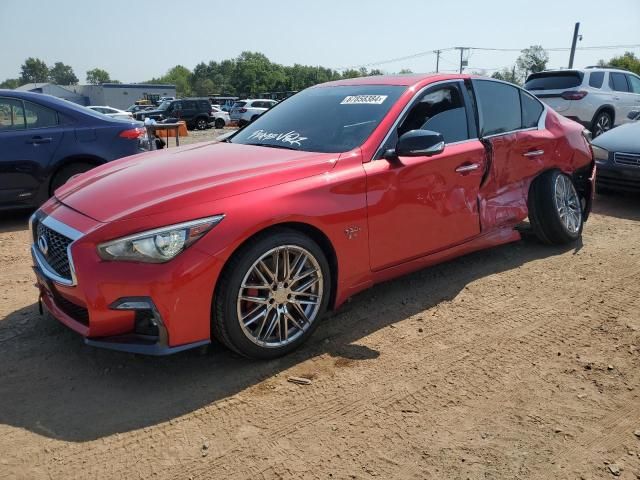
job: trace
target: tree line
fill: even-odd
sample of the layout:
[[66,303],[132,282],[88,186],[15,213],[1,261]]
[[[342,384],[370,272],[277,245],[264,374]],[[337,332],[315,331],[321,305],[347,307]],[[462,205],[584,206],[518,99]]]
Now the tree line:
[[[174,66],[163,75],[140,83],[164,83],[176,85],[177,96],[205,96],[211,94],[225,94],[237,96],[252,96],[268,92],[298,91],[316,84],[341,79],[384,74],[379,68],[369,70],[365,67],[340,71],[327,67],[296,64],[287,66],[270,61],[263,53],[246,51],[235,58],[218,61],[201,62],[191,70],[181,65]],[[15,88],[26,83],[41,83],[50,82],[62,85],[74,85],[80,83],[71,66],[57,61],[51,67],[39,58],[28,57],[21,67],[21,72],[19,78],[9,78],[0,84],[0,88]],[[547,52],[538,44],[523,50],[513,66],[494,72],[491,77],[522,85],[528,75],[546,69],[549,58]],[[627,69],[640,75],[640,59],[631,51],[606,61],[602,60],[597,65]],[[105,69],[95,68],[86,72],[86,81],[90,84],[119,83]],[[407,69],[402,69],[399,73],[413,73]],[[472,72],[480,75],[486,72]]]

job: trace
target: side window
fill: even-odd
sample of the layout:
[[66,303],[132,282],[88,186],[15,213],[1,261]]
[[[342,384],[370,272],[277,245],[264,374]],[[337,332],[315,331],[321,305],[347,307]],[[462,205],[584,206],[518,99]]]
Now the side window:
[[540,117],[543,111],[543,107],[541,103],[523,90],[520,90],[520,95],[522,114],[522,128],[532,128],[537,127]]
[[171,105],[173,110],[173,111],[177,111],[182,110],[182,103],[180,102],[175,102]]
[[25,118],[23,105],[21,101],[9,98],[0,98],[0,132],[11,130],[25,129]]
[[192,110],[196,109],[196,102],[194,101],[187,101],[183,102],[183,108],[186,110]]
[[443,135],[446,144],[469,139],[469,135],[466,111],[460,90],[457,85],[453,84],[427,91],[410,110],[398,129],[397,135],[398,137],[409,131],[418,129],[435,131]]
[[473,82],[478,104],[480,127],[480,135],[485,136],[503,133],[520,129],[522,124],[519,90],[515,87],[508,84],[485,80],[477,80]]
[[27,128],[41,128],[57,126],[58,124],[58,116],[56,111],[31,102],[25,101],[25,115]]
[[589,86],[591,87],[600,89],[602,87],[604,78],[604,72],[591,72],[589,76]]
[[640,78],[633,75],[627,75],[627,78],[630,86],[633,93],[640,94]]
[[625,75],[621,73],[613,72],[609,72],[609,85],[612,90],[617,91],[624,92],[628,92],[629,90]]

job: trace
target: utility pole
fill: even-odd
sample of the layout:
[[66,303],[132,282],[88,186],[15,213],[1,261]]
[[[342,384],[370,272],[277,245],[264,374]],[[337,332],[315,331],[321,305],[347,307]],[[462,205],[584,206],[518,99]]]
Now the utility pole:
[[440,58],[441,50],[435,50],[434,53],[436,53],[437,57],[436,58],[436,73],[440,72],[439,71],[439,62]]
[[573,68],[574,58],[579,32],[580,23],[578,21],[575,25],[574,30],[572,44],[571,48],[568,68],[571,69]]
[[463,71],[463,67],[466,66],[466,62],[463,59],[464,50],[468,49],[465,47],[454,47],[459,50],[460,50],[460,63],[459,72],[461,75]]

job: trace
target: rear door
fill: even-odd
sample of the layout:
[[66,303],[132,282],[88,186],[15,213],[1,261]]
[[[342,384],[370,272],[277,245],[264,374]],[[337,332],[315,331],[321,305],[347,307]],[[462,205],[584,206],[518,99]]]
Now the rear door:
[[480,136],[489,148],[489,168],[480,190],[479,198],[481,227],[483,231],[516,224],[526,218],[528,211],[526,202],[530,180],[543,170],[553,157],[556,143],[555,136],[544,127],[544,106],[530,94],[510,84],[488,80],[475,79],[472,82],[478,106]]
[[13,203],[28,200],[36,196],[39,192],[41,184],[47,176],[48,168],[64,136],[64,127],[59,124],[58,113],[54,110],[31,102],[5,97],[0,97],[0,203]]

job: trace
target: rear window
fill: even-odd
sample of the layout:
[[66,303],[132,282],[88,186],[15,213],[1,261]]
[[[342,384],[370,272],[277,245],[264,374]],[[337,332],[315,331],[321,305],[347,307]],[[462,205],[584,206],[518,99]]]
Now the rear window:
[[530,90],[545,90],[568,89],[577,87],[582,84],[583,76],[582,72],[543,72],[541,73],[533,74],[529,76],[524,86],[525,89]]
[[598,89],[602,87],[604,78],[604,72],[591,72],[589,76],[589,86],[594,88],[598,88]]

